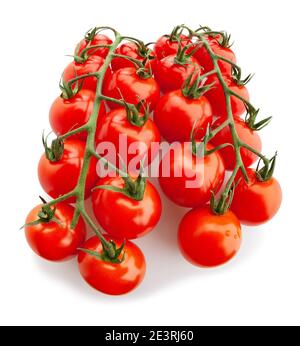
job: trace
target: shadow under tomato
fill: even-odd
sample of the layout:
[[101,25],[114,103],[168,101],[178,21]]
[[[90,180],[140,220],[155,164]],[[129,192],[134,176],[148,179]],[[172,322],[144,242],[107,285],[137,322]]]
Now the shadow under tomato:
[[[261,234],[250,228],[243,227],[243,235],[244,239],[242,248],[236,258],[224,266],[211,269],[199,268],[192,265],[183,258],[179,250],[177,243],[177,232],[178,226],[182,218],[189,209],[180,208],[168,200],[161,191],[156,180],[153,184],[158,188],[162,198],[163,206],[163,213],[159,225],[151,233],[140,239],[134,241],[141,249],[146,257],[147,267],[146,275],[141,285],[134,291],[129,294],[122,296],[109,296],[98,292],[87,285],[81,277],[77,267],[77,263],[76,258],[68,262],[58,263],[53,263],[42,260],[35,255],[35,260],[36,266],[47,279],[53,279],[66,284],[73,290],[77,291],[81,296],[83,295],[88,299],[113,303],[118,303],[132,300],[143,299],[169,288],[179,282],[188,281],[194,277],[200,277],[204,279],[212,275],[218,275],[219,270],[233,270],[239,265],[243,265],[244,261],[249,261],[254,256],[258,246],[261,244]],[[91,212],[90,201],[86,201],[87,211]],[[195,281],[194,285],[196,284],[200,286],[199,281]],[[88,231],[88,235],[92,235],[92,231]]]

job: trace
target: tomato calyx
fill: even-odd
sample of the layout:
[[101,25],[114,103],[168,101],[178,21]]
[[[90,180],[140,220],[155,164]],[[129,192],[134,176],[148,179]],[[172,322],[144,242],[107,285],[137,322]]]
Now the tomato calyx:
[[64,151],[64,143],[62,139],[58,137],[51,142],[51,146],[49,147],[47,143],[48,135],[45,138],[44,131],[43,133],[42,140],[45,151],[46,158],[51,162],[58,162],[62,158]]
[[124,261],[125,257],[125,251],[123,251],[125,246],[125,242],[119,247],[121,248],[117,248],[116,244],[111,239],[108,243],[112,246],[109,252],[107,248],[106,250],[107,243],[104,242],[100,239],[103,249],[101,253],[92,250],[81,248],[77,249],[99,260],[110,263],[116,264],[120,264]]
[[139,176],[135,179],[131,178],[127,173],[126,176],[122,176],[122,178],[124,182],[124,187],[122,188],[114,186],[108,185],[106,185],[96,186],[93,190],[101,189],[118,193],[120,193],[131,199],[138,201],[142,201],[144,197],[146,186],[146,178],[144,177],[143,166],[141,161],[141,167]]
[[[150,114],[150,108],[148,104],[145,104],[145,100],[141,100],[136,107],[130,107],[124,100],[125,110],[126,108],[127,117],[128,121],[134,126],[139,127],[143,127],[146,123],[148,121]],[[144,113],[143,117],[139,115],[141,111],[143,107]]]
[[254,76],[254,74],[250,74],[243,79],[242,76],[242,69],[237,65],[232,62],[231,61],[232,69],[232,78],[235,83],[239,86],[245,86],[251,81]]
[[247,102],[245,105],[247,113],[246,114],[245,121],[249,128],[255,131],[260,131],[270,123],[272,119],[272,116],[266,118],[256,123],[256,120],[259,113],[260,109],[258,109],[254,108],[251,104]]
[[186,80],[182,87],[182,94],[186,97],[192,99],[198,99],[202,96],[209,90],[213,87],[215,83],[209,84],[207,85],[205,84],[206,80],[203,76],[202,77],[198,71],[196,79],[194,79],[195,73],[192,73]]
[[259,160],[256,171],[256,176],[259,181],[264,182],[265,182],[271,179],[273,176],[275,169],[277,157],[277,151],[274,156],[269,160],[268,159],[262,168],[259,168],[262,159]]
[[232,42],[231,44],[231,34],[229,34],[225,31],[213,31],[210,27],[206,26],[201,26],[194,32],[199,33],[204,32],[206,35],[214,39],[218,42],[218,44],[224,48],[231,48],[233,44]]
[[[78,79],[73,83],[69,83],[64,80],[64,76],[62,76],[59,85],[59,87],[62,93],[61,92],[61,97],[64,99],[70,99],[74,97],[82,88],[84,80],[83,82],[83,80],[79,82],[79,79]],[[74,74],[76,78],[77,76],[77,74],[75,68],[74,69]],[[73,85],[75,83],[74,88]]]
[[223,215],[229,210],[231,205],[233,201],[235,189],[236,187],[240,182],[240,179],[238,182],[233,184],[230,188],[228,192],[224,194],[222,194],[219,200],[217,200],[215,195],[215,191],[211,191],[212,195],[210,202],[210,209],[217,215]]
[[54,222],[58,224],[59,225],[61,225],[61,222],[55,217],[56,207],[51,208],[43,197],[39,196],[39,197],[43,204],[40,211],[38,213],[38,219],[29,223],[24,225],[21,229],[25,228],[23,227],[28,227],[33,226],[44,223]]

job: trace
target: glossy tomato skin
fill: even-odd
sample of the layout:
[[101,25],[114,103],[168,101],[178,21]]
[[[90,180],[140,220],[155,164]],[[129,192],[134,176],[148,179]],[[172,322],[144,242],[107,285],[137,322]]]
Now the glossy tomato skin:
[[[160,60],[170,55],[177,54],[178,48],[178,41],[173,41],[166,35],[161,37],[157,40],[157,41],[154,46],[154,51],[158,59]],[[185,47],[187,45],[192,43],[192,41],[185,35],[180,35],[181,43],[181,47]]]
[[162,92],[165,93],[175,90],[181,89],[184,83],[189,76],[194,73],[200,73],[201,71],[198,62],[195,58],[191,57],[186,64],[179,64],[175,62],[176,55],[170,55],[157,62],[154,73],[155,78],[158,83],[160,87]]
[[226,263],[234,257],[240,248],[242,239],[241,226],[239,221],[233,212],[229,211],[222,215],[217,215],[212,212],[209,207],[192,210],[186,214],[180,224],[178,234],[178,242],[181,252],[187,261],[197,266],[204,267],[214,267],[222,265]]
[[[126,163],[127,168],[129,168],[131,173],[138,173],[130,168],[130,163],[133,163],[133,159],[137,162],[144,160],[144,166],[149,165],[158,153],[158,151],[151,154],[151,143],[160,143],[160,134],[154,122],[150,119],[141,127],[131,124],[127,118],[127,111],[123,108],[119,108],[108,113],[106,117],[102,117],[99,125],[99,129],[97,133],[96,143],[108,142],[113,143],[116,149],[116,153],[121,156],[122,160]],[[127,146],[125,149],[122,140],[126,140]],[[131,149],[136,149],[134,155],[131,150]],[[122,168],[121,164],[118,164],[118,168]],[[139,116],[143,116],[142,112]],[[124,139],[120,137],[124,135]],[[138,164],[136,168],[140,168]]]
[[[84,125],[88,121],[93,110],[95,98],[95,92],[88,90],[80,90],[76,95],[69,99],[65,99],[60,96],[56,98],[51,107],[49,114],[49,118],[51,127],[55,134],[59,136],[63,135],[72,130],[80,127]],[[85,131],[68,138],[83,140],[83,141],[87,139],[87,135]],[[106,114],[106,112],[104,103],[101,103],[99,112],[98,125],[99,126],[100,119]]]
[[249,178],[249,183],[247,184],[240,174],[237,179],[241,178],[240,181],[235,190],[234,199],[231,208],[240,220],[242,224],[250,226],[257,226],[265,223],[272,219],[277,213],[280,208],[282,200],[282,191],[280,185],[277,180],[273,177],[269,180],[264,182],[258,180],[255,170],[251,169],[247,169],[247,173]]
[[[239,119],[235,119],[235,126],[237,133],[239,137],[242,141],[258,151],[261,152],[262,148],[262,143],[257,131],[253,131],[243,120]],[[223,159],[227,170],[233,170],[235,166],[236,162],[235,151],[233,147],[228,146],[228,147],[221,149],[220,153]],[[215,147],[221,145],[225,143],[229,143],[233,144],[232,136],[231,133],[230,128],[231,127],[227,126],[219,132],[216,136],[212,138],[211,142]],[[245,148],[241,148],[241,156],[245,167],[249,167],[257,161],[258,157],[247,149]],[[223,122],[217,121],[214,125],[215,129]]]
[[182,142],[189,142],[191,134],[195,121],[197,121],[197,127],[196,125],[197,135],[201,139],[205,134],[208,124],[212,123],[213,116],[211,107],[208,99],[204,96],[202,96],[197,99],[192,99],[184,96],[181,90],[177,90],[166,94],[159,101],[154,113],[154,120],[159,129],[162,136],[169,142],[173,142],[177,141]]
[[[132,42],[128,42],[123,44],[116,49],[116,54],[119,54],[136,59],[142,62],[144,61],[146,57],[141,55],[139,52],[136,44]],[[116,71],[122,68],[131,67],[135,67],[135,64],[132,62],[123,58],[122,58],[117,57],[112,60],[112,71]],[[153,59],[149,60],[146,64],[146,68],[151,68],[153,72],[154,68],[154,66],[156,62],[156,58],[154,52],[151,52],[150,55]]]
[[[221,85],[217,76],[213,75],[208,78],[206,84],[214,84],[213,86],[205,95],[211,103],[212,109],[215,116],[223,118],[227,118],[226,100],[225,98],[224,91]],[[238,94],[248,101],[249,101],[249,94],[247,88],[244,86],[239,86],[231,79],[224,77],[225,81],[230,89]],[[244,103],[239,99],[234,96],[231,96],[231,102],[233,117],[238,118],[244,114],[246,110]]]
[[[152,231],[158,223],[160,219],[162,211],[162,206],[160,197],[154,186],[148,181],[147,182],[144,197],[142,201],[136,201],[120,193],[99,189],[95,190],[92,195],[92,203],[95,216],[101,226],[109,235],[123,239],[136,239]],[[115,186],[120,188],[124,188],[124,182],[122,178],[118,177],[111,178],[107,177],[99,180],[96,186],[104,185]]]
[[[85,63],[79,63],[72,61],[65,69],[63,73],[63,78],[65,82],[67,82],[75,78],[86,74],[98,72],[105,60],[101,57],[96,55],[91,55]],[[93,76],[85,78],[83,82],[82,89],[87,89],[96,92],[97,82],[97,78]],[[105,75],[105,80],[111,77],[111,73],[110,67],[108,68]]]
[[[205,205],[210,199],[213,191],[217,192],[221,187],[224,180],[225,172],[223,161],[218,152],[206,156],[201,158],[193,155],[189,146],[182,144],[176,146],[174,150],[170,149],[161,161],[159,169],[159,182],[163,191],[171,201],[180,206],[189,208],[193,208]],[[207,149],[210,150],[214,147],[208,144]]]
[[[78,44],[75,50],[75,55],[80,55],[84,49],[88,46],[105,45],[110,45],[113,43],[111,39],[105,35],[101,34],[96,34],[98,35],[95,35],[94,39],[90,41],[85,40],[87,39],[82,39]],[[98,48],[96,49],[92,49],[88,51],[88,55],[95,55],[104,58],[108,55],[109,49],[107,48]]]
[[[132,67],[126,67],[128,68],[121,69],[114,72],[111,77],[104,84],[104,93],[105,95],[119,100],[123,97],[127,103],[138,104],[142,100],[149,104],[150,108],[154,109],[160,97],[160,88],[155,79],[151,77],[146,79],[139,77],[137,73],[136,68]],[[115,109],[121,106],[117,104],[112,102],[107,102],[111,109]],[[122,95],[121,98],[120,91]]]
[[[66,261],[78,254],[78,248],[82,245],[85,240],[86,232],[86,228],[83,219],[80,217],[77,225],[74,230],[71,227],[72,220],[74,213],[74,208],[64,203],[60,203],[56,205],[55,217],[59,220],[60,224],[53,221],[32,226],[25,226],[25,232],[26,238],[28,243],[34,252],[44,259],[51,261]],[[30,223],[38,219],[38,213],[40,212],[42,205],[39,205],[32,210],[27,217],[26,224]]]
[[[229,48],[222,47],[219,43],[217,39],[207,35],[206,40],[208,41],[211,48],[214,53],[235,63],[236,63],[236,57],[233,51]],[[204,46],[202,44],[193,56],[198,60],[200,66],[203,66],[204,72],[208,72],[214,69],[214,66],[212,60]],[[232,65],[219,59],[218,64],[223,75],[231,77],[232,72]]]
[[[81,141],[69,139],[64,142],[64,150],[62,158],[56,162],[52,162],[47,159],[45,154],[43,154],[39,162],[38,169],[38,175],[40,183],[45,192],[53,198],[57,198],[60,196],[72,191],[76,187],[83,163],[85,148],[85,143]],[[92,158],[90,163],[86,183],[86,198],[91,194],[91,190],[97,180],[97,174],[96,170],[97,160]],[[75,202],[75,198],[71,198],[68,202],[73,204]]]
[[[146,264],[144,256],[140,249],[136,245],[129,241],[126,241],[124,249],[125,254],[124,261],[119,264],[112,263],[101,260],[81,251],[78,257],[78,265],[81,275],[88,284],[95,289],[103,293],[110,295],[121,295],[129,293],[137,287],[142,281],[144,277],[146,269]],[[95,236],[87,240],[87,241],[82,248],[86,249],[101,253],[103,248],[101,243],[98,238]],[[114,238],[106,238],[114,241],[118,249],[122,244],[122,240]]]

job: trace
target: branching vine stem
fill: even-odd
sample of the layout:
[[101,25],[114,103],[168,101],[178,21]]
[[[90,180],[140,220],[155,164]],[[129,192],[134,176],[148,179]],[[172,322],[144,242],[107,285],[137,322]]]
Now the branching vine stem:
[[[109,67],[113,58],[117,55],[114,54],[119,44],[127,37],[123,37],[116,31],[109,27],[97,27],[97,32],[107,29],[114,31],[115,39],[111,45],[105,46],[109,51],[105,60],[99,71],[74,78],[69,81],[69,86],[79,80],[93,76],[98,79],[96,91],[96,95],[94,103],[93,110],[88,122],[84,125],[65,134],[59,137],[60,139],[64,140],[71,136],[85,131],[87,134],[86,147],[81,171],[77,185],[74,190],[47,203],[48,206],[53,206],[59,203],[67,200],[72,197],[76,197],[76,202],[74,216],[72,222],[73,229],[77,224],[80,216],[82,216],[95,233],[100,240],[109,258],[114,259],[116,254],[116,249],[113,243],[104,237],[95,223],[91,219],[86,211],[84,203],[85,197],[85,189],[87,176],[90,163],[93,156],[100,160],[109,167],[114,170],[121,176],[126,176],[127,173],[117,168],[108,161],[97,154],[95,147],[95,139],[97,124],[101,102],[105,100],[124,106],[124,101],[104,96],[102,90],[105,74]],[[135,105],[131,104],[127,104],[128,108],[136,111]]]
[[[242,142],[238,135],[235,124],[231,103],[231,97],[233,96],[239,98],[243,102],[251,106],[244,98],[234,92],[228,87],[220,69],[218,62],[220,60],[226,61],[232,65],[234,63],[215,54],[205,36],[213,32],[208,32],[193,31],[189,28],[183,25],[182,28],[186,29],[189,32],[190,36],[196,37],[201,42],[208,53],[213,63],[213,71],[218,78],[224,92],[226,102],[227,120],[216,129],[209,134],[208,142],[212,138],[225,127],[229,126],[232,138],[232,141],[235,152],[236,164],[231,176],[228,181],[224,190],[214,211],[219,214],[223,214],[226,209],[226,202],[231,191],[234,186],[235,180],[240,169],[247,183],[249,180],[246,169],[241,156],[241,148],[243,147],[249,150],[262,159],[267,167],[269,164],[269,160],[264,156],[253,148]],[[216,31],[212,34],[218,34]]]

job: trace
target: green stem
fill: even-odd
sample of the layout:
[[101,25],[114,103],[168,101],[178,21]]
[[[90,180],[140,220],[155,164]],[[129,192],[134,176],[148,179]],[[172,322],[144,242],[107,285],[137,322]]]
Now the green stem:
[[[240,96],[231,90],[227,85],[225,81],[219,66],[218,62],[221,58],[220,56],[214,54],[214,53],[205,37],[208,33],[203,33],[192,31],[184,25],[183,28],[187,29],[191,34],[199,39],[212,59],[214,70],[223,89],[226,101],[227,119],[223,124],[210,134],[209,139],[210,139],[214,136],[226,126],[229,126],[232,138],[233,146],[235,151],[236,163],[235,167],[231,176],[221,196],[217,207],[215,212],[222,213],[226,210],[225,206],[228,196],[233,185],[237,174],[239,170],[241,170],[246,181],[250,181],[247,175],[246,169],[241,156],[241,148],[244,147],[251,151],[263,159],[265,163],[267,163],[267,159],[257,151],[241,141],[238,135],[235,124],[231,103],[231,96],[235,96],[244,102],[249,103]],[[223,60],[233,65],[231,61],[222,58]]]

